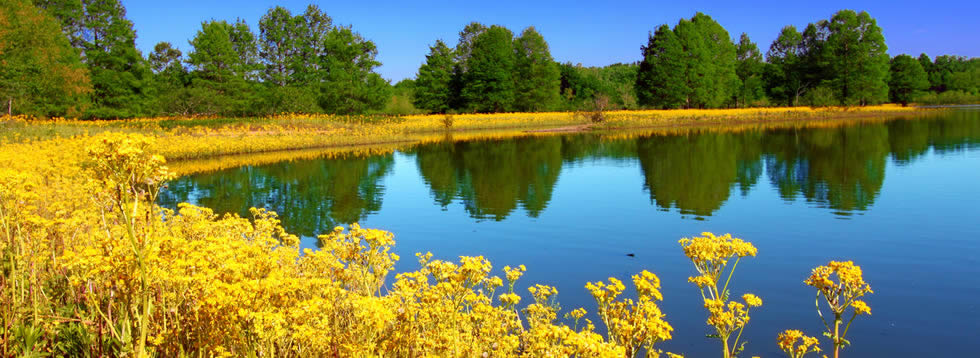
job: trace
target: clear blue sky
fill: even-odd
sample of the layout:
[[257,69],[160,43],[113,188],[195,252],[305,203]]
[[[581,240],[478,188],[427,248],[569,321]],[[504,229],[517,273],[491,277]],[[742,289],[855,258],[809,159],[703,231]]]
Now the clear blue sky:
[[[441,38],[453,47],[457,41],[458,33],[470,21],[503,25],[518,33],[525,27],[534,26],[548,41],[553,56],[557,61],[599,66],[620,62],[633,62],[639,59],[639,47],[646,43],[648,33],[664,22],[673,26],[682,17],[691,17],[697,10],[708,14],[725,27],[734,39],[744,31],[765,51],[783,26],[791,24],[801,29],[808,23],[828,18],[837,10],[847,8],[868,11],[883,29],[890,54],[908,53],[915,55],[924,52],[930,55],[951,54],[972,57],[980,56],[980,1],[961,0],[945,1],[770,1],[748,2],[718,1],[597,1],[581,4],[570,1],[524,1],[499,0],[482,2],[460,1],[315,1],[337,24],[350,25],[366,38],[375,42],[379,50],[378,58],[383,64],[378,71],[393,82],[414,76],[433,42]],[[130,18],[135,24],[138,47],[146,54],[159,41],[169,41],[186,53],[190,49],[189,42],[204,20],[243,18],[257,34],[258,19],[272,6],[281,5],[296,13],[302,12],[311,1],[274,1],[252,0],[228,1],[199,0],[141,1],[123,0]]]

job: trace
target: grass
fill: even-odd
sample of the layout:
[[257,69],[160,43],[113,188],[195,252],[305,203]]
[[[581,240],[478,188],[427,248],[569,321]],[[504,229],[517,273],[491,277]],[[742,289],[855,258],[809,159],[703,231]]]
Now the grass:
[[828,118],[849,119],[923,113],[928,110],[892,105],[861,107],[782,107],[778,108],[657,110],[612,111],[604,113],[606,120],[595,124],[586,116],[569,112],[469,114],[455,115],[451,124],[447,125],[444,115],[414,115],[402,116],[368,115],[353,116],[285,114],[267,117],[216,118],[149,118],[114,121],[85,121],[58,119],[36,120],[23,117],[0,117],[0,143],[15,143],[93,135],[104,132],[136,132],[157,138],[155,150],[170,160],[204,159],[221,156],[294,150],[402,143],[416,143],[443,139],[448,135],[463,137],[468,135],[506,137],[524,135],[528,132],[603,130],[613,131],[693,126],[726,126],[746,124],[823,120]]

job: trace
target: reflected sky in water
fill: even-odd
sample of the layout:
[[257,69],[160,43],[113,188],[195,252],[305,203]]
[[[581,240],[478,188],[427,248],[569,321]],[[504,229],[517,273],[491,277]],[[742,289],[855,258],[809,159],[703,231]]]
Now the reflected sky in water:
[[246,216],[249,206],[263,207],[279,212],[288,231],[304,236],[303,246],[316,247],[316,234],[357,221],[364,226],[394,231],[402,260],[396,270],[415,270],[414,252],[432,251],[438,258],[454,259],[460,255],[485,255],[499,268],[523,263],[529,267],[524,283],[557,284],[564,308],[595,308],[583,284],[613,276],[624,279],[645,268],[661,276],[665,294],[663,307],[675,329],[674,339],[664,349],[697,357],[716,353],[714,343],[703,338],[707,330],[697,289],[685,281],[694,271],[680,250],[677,239],[704,231],[731,232],[756,244],[760,255],[739,265],[734,294],[754,292],[765,300],[745,332],[750,342],[746,355],[778,356],[775,337],[782,329],[797,328],[817,336],[822,326],[813,311],[813,292],[801,283],[811,268],[831,260],[850,259],[861,265],[876,293],[868,299],[875,315],[856,322],[850,334],[854,345],[845,351],[850,356],[914,356],[940,350],[957,356],[980,349],[971,336],[980,314],[976,298],[980,293],[980,189],[980,111],[958,111],[937,117],[871,122],[813,128],[795,127],[725,131],[690,129],[668,134],[631,134],[615,138],[593,133],[425,144],[387,155],[308,160],[244,167],[184,177],[172,182],[160,201],[167,207],[182,200]]

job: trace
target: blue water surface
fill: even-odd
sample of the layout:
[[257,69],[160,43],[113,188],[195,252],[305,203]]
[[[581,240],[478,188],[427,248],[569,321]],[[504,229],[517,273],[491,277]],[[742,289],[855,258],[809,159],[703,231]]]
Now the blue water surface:
[[875,293],[867,298],[874,315],[857,318],[848,337],[854,343],[843,352],[850,357],[918,356],[937,353],[947,356],[973,356],[980,348],[976,335],[980,313],[980,111],[958,111],[924,118],[776,126],[722,130],[686,129],[651,131],[612,136],[608,133],[532,136],[503,140],[450,141],[409,147],[388,155],[305,160],[244,167],[187,176],[176,180],[162,196],[164,206],[184,201],[245,215],[252,205],[278,211],[287,230],[303,235],[303,247],[316,248],[316,234],[354,222],[396,233],[399,272],[417,269],[413,253],[430,251],[442,259],[482,255],[493,262],[496,275],[504,265],[527,265],[521,288],[537,282],[556,286],[565,312],[580,306],[594,312],[595,304],[583,284],[613,276],[628,282],[630,276],[646,269],[661,277],[665,299],[662,304],[675,336],[660,348],[694,357],[720,355],[717,341],[706,338],[705,314],[697,288],[686,281],[695,271],[678,245],[678,239],[705,232],[730,233],[752,242],[759,250],[758,256],[740,262],[733,284],[733,294],[756,293],[765,303],[753,311],[744,338],[749,341],[743,356],[780,356],[775,335],[785,329],[799,329],[818,337],[823,327],[814,309],[815,291],[802,283],[812,268],[834,260],[852,260],[861,266]]

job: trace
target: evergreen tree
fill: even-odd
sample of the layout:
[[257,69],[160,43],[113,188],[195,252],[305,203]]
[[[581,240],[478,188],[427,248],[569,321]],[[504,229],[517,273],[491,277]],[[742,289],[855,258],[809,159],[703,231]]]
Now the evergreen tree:
[[514,108],[519,111],[539,111],[553,109],[557,104],[559,99],[560,83],[560,74],[557,63],[552,59],[547,42],[533,27],[527,27],[514,42],[515,56],[516,93]]
[[764,90],[762,78],[762,74],[764,65],[762,55],[756,44],[751,41],[746,33],[742,33],[739,42],[736,47],[736,73],[739,78],[740,87],[736,93],[735,105],[741,107],[745,107],[752,103],[761,99],[764,97]]
[[887,82],[889,57],[882,33],[875,20],[866,12],[857,13],[852,10],[840,10],[827,23],[828,34],[826,43],[831,69],[834,74],[833,85],[842,104],[858,104],[863,105],[883,102],[887,100],[888,91]]
[[426,57],[426,62],[419,69],[415,83],[414,104],[417,108],[438,113],[444,113],[451,108],[451,92],[450,85],[452,80],[453,62],[453,52],[443,41],[437,40],[435,44],[430,47],[430,52]]
[[890,72],[889,89],[891,101],[905,105],[912,101],[923,91],[929,88],[929,84],[928,77],[918,60],[908,55],[903,54],[895,57],[891,60],[890,67]]
[[515,97],[515,80],[513,76],[515,57],[511,31],[501,26],[494,25],[478,36],[473,41],[469,55],[465,62],[466,71],[463,75],[463,86],[461,95],[469,108],[478,112],[504,112],[512,109]]
[[686,104],[688,90],[686,84],[685,71],[687,67],[686,60],[682,46],[674,32],[665,24],[659,27],[654,34],[649,35],[648,45],[640,48],[644,58],[640,64],[636,80],[635,89],[639,105],[660,108],[677,108]]
[[248,81],[254,77],[256,69],[254,35],[250,34],[248,27],[241,21],[234,25],[224,21],[214,20],[202,23],[202,27],[190,42],[194,49],[188,54],[188,63],[192,69],[192,88],[188,93],[188,112],[206,114],[249,114],[254,112],[255,97],[254,88]]
[[72,48],[58,21],[26,0],[0,1],[0,98],[4,114],[24,114],[42,116],[76,116],[87,105],[86,97],[92,90],[87,70],[81,62],[78,52]]

